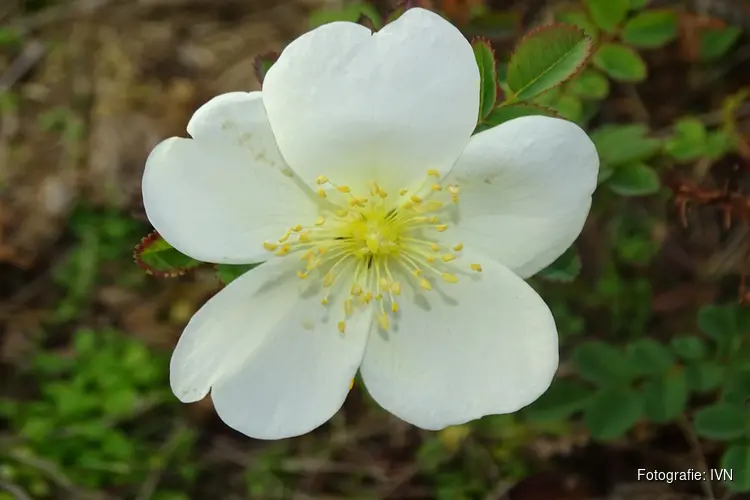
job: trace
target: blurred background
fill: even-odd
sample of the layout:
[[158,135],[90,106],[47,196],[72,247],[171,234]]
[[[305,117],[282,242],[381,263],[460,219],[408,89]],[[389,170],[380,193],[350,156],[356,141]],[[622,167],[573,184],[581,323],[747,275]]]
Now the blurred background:
[[[227,428],[214,413],[210,399],[182,406],[169,391],[167,361],[186,320],[229,279],[208,267],[174,278],[154,278],[133,262],[133,248],[150,230],[140,199],[140,181],[147,152],[164,137],[183,134],[192,111],[217,93],[260,88],[258,57],[278,50],[306,29],[338,18],[369,23],[393,10],[395,2],[362,3],[334,0],[0,0],[0,499],[145,500],[230,499],[648,500],[750,498],[750,366],[745,281],[750,201],[745,195],[750,169],[750,37],[750,4],[742,0],[649,1],[645,0],[441,0],[414,2],[442,12],[471,38],[481,36],[493,42],[501,88],[504,66],[519,38],[537,26],[561,21],[582,27],[596,41],[594,57],[577,77],[534,100],[537,112],[555,113],[584,125],[594,138],[602,158],[601,182],[587,226],[574,248],[532,282],[552,308],[560,330],[562,361],[556,382],[545,397],[519,414],[493,417],[435,433],[415,429],[376,407],[358,380],[342,412],[310,435],[277,442],[253,441]],[[637,469],[706,472],[707,481],[637,481]],[[627,10],[619,19],[607,10],[624,2]]]

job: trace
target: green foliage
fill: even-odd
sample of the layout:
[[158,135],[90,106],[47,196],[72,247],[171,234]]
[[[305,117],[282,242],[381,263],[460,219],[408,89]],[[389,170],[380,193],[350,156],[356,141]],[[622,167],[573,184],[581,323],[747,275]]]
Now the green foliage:
[[698,325],[701,330],[716,341],[720,346],[727,346],[735,339],[750,332],[750,309],[734,304],[727,305],[714,305],[706,306],[700,309],[698,315]]
[[583,0],[593,20],[599,28],[609,33],[614,33],[620,24],[624,21],[630,7],[629,0]]
[[707,438],[719,440],[729,440],[743,436],[748,432],[750,421],[747,410],[741,405],[725,403],[718,403],[701,409],[696,413],[694,422],[696,431],[699,435]]
[[368,19],[374,29],[380,29],[383,24],[382,18],[371,3],[363,1],[346,2],[343,7],[329,8],[323,8],[315,11],[310,15],[308,23],[310,29],[312,29],[328,23],[339,21],[357,22],[362,18]]
[[260,264],[233,265],[223,264],[216,265],[216,271],[218,279],[223,285],[227,285],[237,278]]
[[601,386],[615,386],[622,385],[632,380],[635,374],[627,358],[619,351],[613,347],[601,341],[588,341],[579,346],[573,354],[573,359],[582,378],[588,381]]
[[610,84],[606,77],[600,72],[592,68],[587,68],[569,82],[568,81],[567,88],[569,92],[583,99],[600,100],[605,98],[609,95],[610,89]]
[[624,27],[621,36],[623,42],[634,47],[645,48],[657,48],[665,45],[676,38],[678,31],[678,18],[675,11],[667,10],[653,10],[639,13],[628,21]]
[[566,282],[571,282],[577,277],[581,269],[581,263],[579,254],[574,247],[571,247],[546,268],[536,275],[549,281]]
[[750,444],[745,442],[738,442],[729,446],[726,450],[721,459],[720,466],[725,469],[731,471],[734,477],[726,485],[730,492],[746,492],[750,491]]
[[601,127],[590,134],[600,156],[602,164],[606,167],[611,168],[648,160],[658,152],[662,146],[661,141],[648,137],[649,129],[643,124],[618,125],[609,124]]
[[656,378],[646,381],[643,387],[644,408],[646,416],[655,423],[664,423],[676,419],[681,416],[686,409],[689,396],[689,388],[686,374],[684,370],[679,369],[659,374]]
[[572,26],[560,25],[552,25],[543,27],[531,32],[520,41],[509,61],[507,71],[507,85],[511,92],[506,102],[511,103],[521,100],[527,100],[564,82],[578,72],[586,62],[591,52],[591,42],[582,31]]
[[594,54],[592,60],[594,65],[615,80],[622,82],[631,82],[636,83],[645,80],[647,76],[647,68],[646,64],[638,53],[628,46],[619,43],[609,42],[601,45]]
[[480,126],[478,130],[479,131],[489,128],[519,117],[536,115],[547,116],[558,116],[554,110],[539,105],[533,104],[520,103],[494,108]]
[[488,116],[495,106],[497,98],[497,69],[493,50],[488,41],[481,39],[476,39],[471,43],[480,72],[480,100],[479,119],[480,121]]
[[654,194],[658,192],[660,188],[660,182],[658,174],[652,168],[645,164],[639,162],[623,165],[614,170],[611,176],[608,180],[607,185],[612,191],[622,196],[642,196]]
[[601,390],[591,399],[584,412],[584,420],[593,437],[600,440],[608,440],[618,438],[632,428],[643,415],[643,402],[641,396],[633,390],[628,388],[612,388]]
[[568,418],[573,414],[584,409],[595,391],[588,386],[577,381],[568,379],[556,379],[548,390],[536,401],[525,410],[525,412],[530,421],[537,421],[562,420]]
[[155,231],[142,239],[140,244],[134,249],[134,257],[139,266],[146,270],[147,273],[160,277],[173,277],[181,275],[202,265],[202,262],[196,260],[181,253],[175,249],[159,235]]
[[732,26],[722,28],[706,27],[700,33],[700,46],[699,53],[701,58],[705,61],[714,61],[724,56],[727,52],[737,41],[742,33],[740,28]]
[[708,155],[708,133],[703,123],[697,119],[693,118],[684,118],[676,122],[674,126],[674,132],[671,137],[666,140],[665,145],[665,152],[677,161],[684,162],[689,162]]

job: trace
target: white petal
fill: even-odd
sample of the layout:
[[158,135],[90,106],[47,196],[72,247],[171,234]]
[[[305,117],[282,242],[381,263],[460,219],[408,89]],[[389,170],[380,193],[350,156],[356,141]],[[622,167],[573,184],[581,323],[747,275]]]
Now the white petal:
[[531,276],[551,263],[573,243],[580,233],[589,211],[592,192],[596,189],[599,160],[595,147],[584,131],[574,124],[564,120],[538,116],[531,116],[513,120],[474,136],[445,182],[459,182],[461,191],[459,203],[452,208],[454,226],[440,236],[446,242],[461,241],[467,246],[493,257],[523,277]]
[[263,249],[263,241],[279,239],[290,226],[309,223],[315,217],[316,206],[309,194],[281,171],[256,160],[247,149],[221,141],[213,140],[171,138],[164,141],[153,150],[147,161],[142,184],[144,204],[148,218],[156,230],[179,251],[201,261],[220,263],[248,263],[266,259],[269,253]]
[[439,284],[438,290],[418,294],[407,288],[394,330],[387,333],[375,329],[371,332],[361,371],[365,383],[372,397],[384,408],[400,418],[422,428],[435,430],[462,423],[488,415],[514,412],[536,400],[550,385],[558,364],[558,341],[554,320],[547,306],[531,287],[511,271],[488,257],[481,261],[485,272],[461,276],[458,284]]
[[187,126],[188,133],[195,139],[219,141],[224,141],[248,149],[257,163],[264,164],[282,169],[288,169],[279,151],[265,111],[261,91],[248,92],[232,92],[219,95],[210,100],[198,109],[193,115]]
[[376,33],[356,24],[339,22],[322,26],[300,37],[287,47],[265,77],[263,89],[265,103],[271,125],[282,153],[288,164],[309,183],[322,173],[334,182],[359,187],[362,181],[377,180],[386,190],[407,187],[423,177],[428,169],[448,171],[465,146],[476,124],[479,104],[479,73],[470,44],[456,28],[437,15],[423,9],[415,8],[409,10],[397,20]]
[[227,425],[251,437],[261,439],[278,439],[303,434],[321,425],[340,409],[348,393],[351,381],[361,364],[372,314],[359,311],[348,321],[345,336],[338,333],[337,324],[344,305],[333,300],[328,307],[321,306],[316,281],[300,281],[295,274],[300,265],[296,258],[273,259],[240,277],[209,301],[190,321],[174,353],[171,365],[171,380],[173,391],[184,402],[200,400],[212,386],[211,396],[217,413]]

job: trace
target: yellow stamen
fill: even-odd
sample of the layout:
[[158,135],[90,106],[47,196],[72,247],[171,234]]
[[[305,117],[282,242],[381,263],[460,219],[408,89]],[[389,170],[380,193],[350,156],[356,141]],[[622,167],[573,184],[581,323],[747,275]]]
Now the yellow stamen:
[[453,245],[453,250],[457,252],[461,251],[463,248],[463,244],[461,243],[459,243],[454,246]]
[[345,321],[339,321],[337,324],[338,329],[341,334],[342,334],[345,332],[345,328],[346,324]]
[[316,178],[316,184],[321,185],[326,184],[328,181],[328,177],[324,175],[321,175]]
[[478,272],[482,272],[482,266],[479,264],[471,264],[470,266],[472,270]]
[[457,276],[454,275],[449,273],[442,273],[441,276],[445,282],[450,283],[458,283],[459,280]]
[[445,254],[441,256],[442,261],[447,263],[456,259],[456,256],[453,254]]
[[278,244],[270,242],[264,242],[263,245],[264,249],[268,251],[273,251],[277,249],[278,248]]

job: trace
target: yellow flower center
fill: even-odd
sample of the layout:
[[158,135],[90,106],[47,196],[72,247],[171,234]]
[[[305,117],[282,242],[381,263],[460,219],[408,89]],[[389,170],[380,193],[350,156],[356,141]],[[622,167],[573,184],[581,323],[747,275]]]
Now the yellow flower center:
[[[428,291],[432,289],[432,280],[439,279],[447,283],[457,283],[459,279],[451,268],[459,258],[463,245],[458,242],[450,248],[443,246],[435,237],[435,233],[448,231],[449,224],[439,217],[446,208],[444,202],[436,198],[445,197],[455,204],[459,202],[460,189],[458,185],[440,185],[438,171],[429,170],[425,180],[415,190],[402,189],[397,193],[387,193],[375,181],[369,182],[369,193],[353,193],[348,186],[334,184],[324,175],[317,177],[318,195],[322,200],[320,215],[311,226],[305,227],[300,224],[288,228],[278,241],[264,243],[264,248],[279,257],[298,255],[301,261],[298,277],[304,280],[314,277],[321,280],[324,294],[320,302],[325,306],[329,304],[332,293],[345,293],[342,319],[338,323],[339,332],[344,333],[347,319],[353,314],[354,308],[374,304],[378,309],[376,316],[382,330],[389,329],[389,316],[399,311],[398,297],[402,287],[396,276],[406,276],[422,289]],[[469,271],[482,272],[479,263],[468,264]]]

